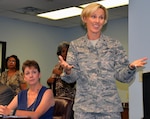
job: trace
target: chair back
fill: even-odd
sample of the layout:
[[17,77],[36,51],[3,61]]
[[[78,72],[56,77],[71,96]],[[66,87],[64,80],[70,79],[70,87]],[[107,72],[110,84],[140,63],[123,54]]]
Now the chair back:
[[63,97],[55,97],[55,103],[54,110],[53,119],[73,119],[73,109],[72,111],[73,104],[73,100],[69,98]]

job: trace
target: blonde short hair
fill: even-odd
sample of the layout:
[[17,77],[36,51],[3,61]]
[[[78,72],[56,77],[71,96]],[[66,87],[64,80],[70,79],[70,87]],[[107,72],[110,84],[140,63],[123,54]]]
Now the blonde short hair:
[[88,17],[99,8],[103,9],[104,10],[105,18],[104,16],[105,22],[106,23],[107,23],[108,17],[108,12],[106,8],[102,5],[97,3],[93,3],[84,8],[81,14],[81,18],[83,23],[84,23],[84,18],[87,17]]

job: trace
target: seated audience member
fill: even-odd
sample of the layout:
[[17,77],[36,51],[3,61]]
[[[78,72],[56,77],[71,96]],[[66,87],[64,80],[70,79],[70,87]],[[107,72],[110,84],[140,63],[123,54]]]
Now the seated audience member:
[[6,63],[5,65],[6,71],[2,72],[0,79],[0,82],[5,85],[9,86],[14,92],[14,95],[18,94],[22,89],[26,89],[27,87],[27,86],[24,80],[23,79],[22,73],[19,71],[20,66],[20,62],[19,58],[15,55],[12,55],[6,58]]
[[[60,63],[56,64],[53,70],[51,75],[47,81],[47,83],[50,87],[51,88],[53,89],[53,92],[56,97],[67,97],[73,99],[74,99],[75,93],[75,83],[69,83],[71,84],[64,82],[66,81],[61,80],[60,75],[62,74],[63,70],[63,68],[58,64]],[[57,56],[61,55],[65,61],[66,59],[66,57],[69,46],[69,43],[67,42],[64,42],[60,43],[60,44],[57,49]]]
[[11,115],[13,114],[17,116],[28,116],[32,118],[33,119],[52,119],[54,107],[55,102],[52,90],[47,88],[40,83],[40,79],[41,75],[40,72],[40,68],[37,62],[33,60],[28,60],[24,62],[22,67],[24,79],[27,83],[29,87],[28,89],[24,90],[23,90],[17,95],[14,98],[8,106],[6,106],[0,105],[0,114],[5,115]]
[[0,83],[0,105],[8,105],[14,97],[14,93],[12,89],[9,87]]

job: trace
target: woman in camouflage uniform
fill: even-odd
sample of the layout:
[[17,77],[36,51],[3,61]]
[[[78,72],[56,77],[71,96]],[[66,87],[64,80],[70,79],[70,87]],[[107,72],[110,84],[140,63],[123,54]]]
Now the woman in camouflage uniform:
[[64,73],[62,76],[62,80],[69,82],[76,82],[76,94],[73,107],[74,113],[74,119],[121,119],[121,115],[120,112],[123,111],[122,105],[119,96],[118,91],[117,93],[116,79],[122,82],[129,83],[134,79],[134,75],[136,71],[136,67],[142,67],[148,62],[146,57],[136,60],[131,63],[129,63],[126,53],[122,46],[120,42],[109,37],[103,34],[101,31],[103,27],[107,22],[108,14],[107,16],[107,11],[105,7],[97,3],[93,3],[84,8],[82,12],[81,17],[83,22],[86,26],[87,30],[87,34],[85,36],[81,37],[76,40],[70,42],[70,46],[69,47],[66,61],[65,62],[61,56],[59,56],[60,64],[64,69]]

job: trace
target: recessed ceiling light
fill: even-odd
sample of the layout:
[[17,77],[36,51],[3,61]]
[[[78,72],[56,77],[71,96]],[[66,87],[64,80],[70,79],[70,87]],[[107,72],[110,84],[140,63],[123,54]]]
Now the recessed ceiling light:
[[[121,6],[128,5],[129,4],[129,0],[101,0],[103,1],[98,1],[93,3],[98,3],[104,6],[108,9],[109,8],[113,8]],[[88,5],[91,3],[89,3],[87,4],[81,5],[80,7],[84,8]]]
[[[37,16],[46,18],[54,20],[64,19],[65,18],[77,16],[81,14],[82,10],[81,8],[83,8],[90,4],[92,3],[90,3],[88,4],[81,5],[78,7],[72,7],[68,8],[55,11],[45,13],[39,14]],[[129,0],[104,0],[100,1],[95,2],[101,4],[104,6],[108,9],[108,8],[112,8],[122,6],[127,5],[129,4]]]
[[36,15],[38,16],[50,19],[56,20],[66,18],[80,15],[82,11],[82,9],[77,7],[72,7],[68,8],[55,11],[44,13]]

